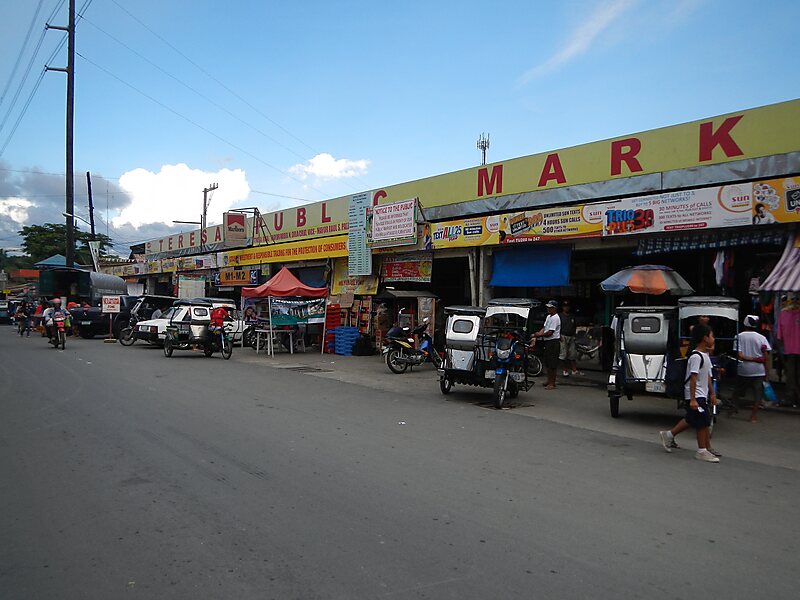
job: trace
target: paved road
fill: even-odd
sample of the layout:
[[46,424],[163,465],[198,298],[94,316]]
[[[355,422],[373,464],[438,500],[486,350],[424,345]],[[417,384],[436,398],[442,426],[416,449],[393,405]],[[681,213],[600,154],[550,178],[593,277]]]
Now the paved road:
[[526,416],[519,411],[489,411],[466,401],[444,401],[436,389],[415,385],[404,394],[273,367],[241,353],[230,361],[182,352],[168,360],[157,350],[70,339],[65,352],[49,349],[41,338],[18,339],[0,328],[0,482],[0,597],[4,599],[108,598],[459,598],[795,598],[800,519],[800,471],[731,457],[718,466],[693,461],[689,451],[668,456],[652,443]]

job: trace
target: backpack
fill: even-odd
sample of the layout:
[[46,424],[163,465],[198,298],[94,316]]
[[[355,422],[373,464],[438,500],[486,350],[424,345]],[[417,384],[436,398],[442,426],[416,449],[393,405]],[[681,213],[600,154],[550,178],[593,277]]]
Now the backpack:
[[666,392],[668,396],[679,399],[684,399],[684,393],[685,385],[689,380],[691,376],[687,377],[688,358],[695,354],[699,355],[701,359],[700,366],[701,370],[704,363],[704,358],[700,352],[692,351],[684,358],[679,358],[668,363],[665,379],[666,388]]

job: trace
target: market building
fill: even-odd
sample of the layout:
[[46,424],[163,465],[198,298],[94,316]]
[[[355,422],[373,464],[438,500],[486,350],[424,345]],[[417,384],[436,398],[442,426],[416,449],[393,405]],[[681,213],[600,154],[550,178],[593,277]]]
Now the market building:
[[599,281],[630,264],[655,263],[673,267],[701,294],[730,294],[746,306],[757,304],[758,287],[778,261],[800,218],[800,99],[481,166],[264,214],[225,213],[223,224],[147,242],[134,274],[153,293],[224,295],[239,299],[241,287],[258,285],[284,265],[309,287],[328,286],[332,297],[360,325],[367,311],[366,330],[379,330],[380,306],[388,303],[391,321],[401,306],[417,317],[436,314],[436,303],[484,305],[492,297],[569,298],[577,308],[582,324],[607,325],[613,301],[599,290]]

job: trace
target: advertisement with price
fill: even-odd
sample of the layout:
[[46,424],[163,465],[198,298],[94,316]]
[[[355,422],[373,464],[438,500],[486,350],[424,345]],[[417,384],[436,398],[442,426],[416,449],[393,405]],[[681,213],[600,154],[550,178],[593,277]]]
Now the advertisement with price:
[[603,236],[609,236],[669,232],[791,222],[800,220],[800,183],[790,178],[738,184],[631,198],[602,205],[603,221]]
[[570,207],[561,207],[522,211],[498,215],[449,221],[432,224],[433,247],[436,249],[548,241],[601,236],[603,213],[598,205],[579,205]]

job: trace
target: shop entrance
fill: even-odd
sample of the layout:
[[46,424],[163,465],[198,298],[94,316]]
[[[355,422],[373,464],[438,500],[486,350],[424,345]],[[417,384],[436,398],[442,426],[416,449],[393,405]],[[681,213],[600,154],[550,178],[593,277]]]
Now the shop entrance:
[[434,256],[431,286],[432,291],[439,299],[438,301],[442,307],[452,305],[471,305],[469,261],[467,257],[439,258]]

